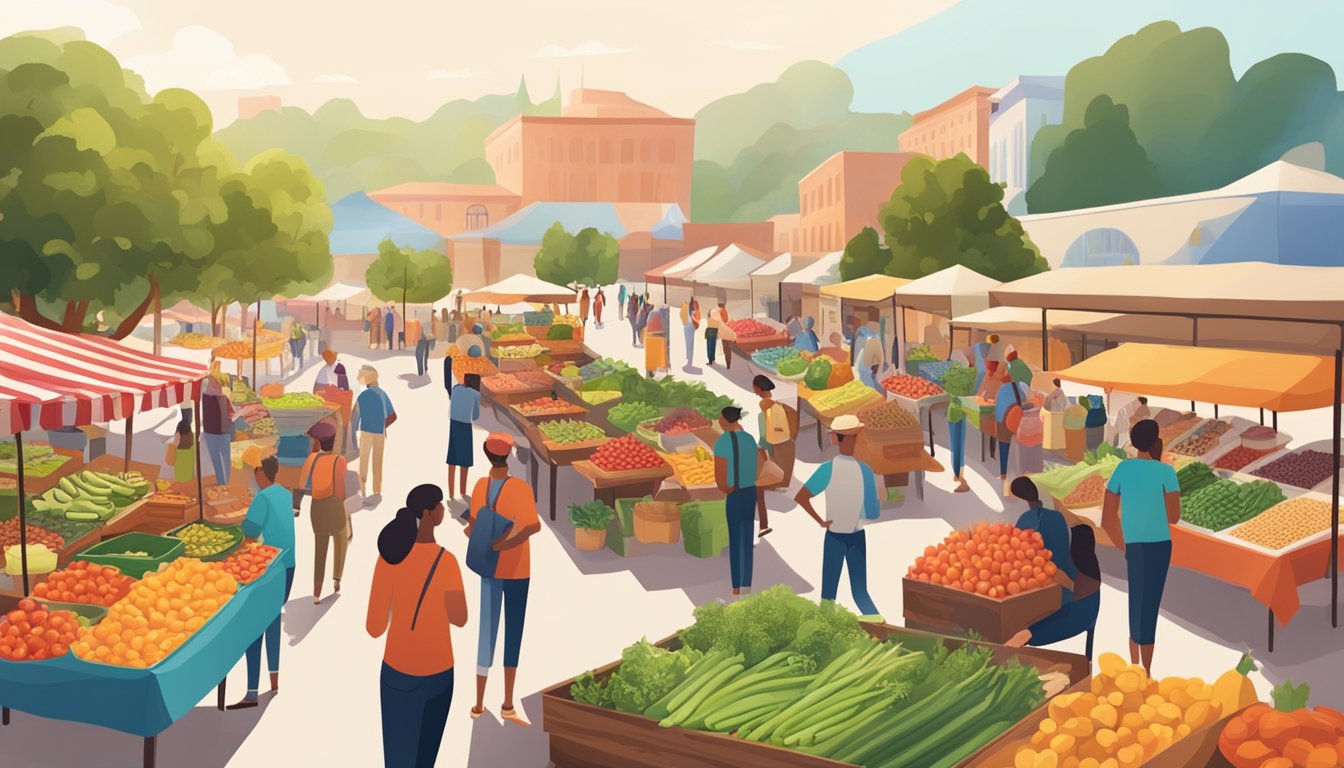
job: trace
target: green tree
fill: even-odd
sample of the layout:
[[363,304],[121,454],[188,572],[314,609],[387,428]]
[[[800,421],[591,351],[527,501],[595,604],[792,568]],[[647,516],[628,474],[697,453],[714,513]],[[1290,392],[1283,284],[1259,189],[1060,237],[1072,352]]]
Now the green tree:
[[566,231],[560,222],[556,222],[544,233],[541,247],[534,259],[534,272],[538,278],[559,285],[609,285],[616,282],[619,274],[619,242],[611,235],[591,227],[585,228],[573,235]]
[[903,168],[901,184],[894,191],[889,202],[881,207],[878,217],[891,258],[885,271],[892,276],[913,279],[959,264],[987,276],[1005,282],[1044,271],[1049,268],[1017,219],[1007,213],[1002,203],[1003,187],[990,181],[987,171],[962,153],[939,162],[927,157],[914,158]]
[[1037,213],[1092,207],[1155,197],[1161,194],[1161,184],[1156,168],[1130,129],[1128,108],[1114,104],[1107,95],[1097,97],[1089,107],[1083,128],[1073,131],[1062,146],[1051,154],[1044,173],[1026,192],[1028,210]]
[[451,293],[453,277],[451,263],[445,254],[434,250],[418,250],[408,247],[397,246],[390,238],[380,242],[378,256],[366,271],[365,279],[370,291],[375,297],[382,301],[416,304],[432,304]]
[[839,266],[841,280],[848,281],[884,272],[891,260],[892,254],[883,244],[876,230],[870,227],[865,227],[846,244]]

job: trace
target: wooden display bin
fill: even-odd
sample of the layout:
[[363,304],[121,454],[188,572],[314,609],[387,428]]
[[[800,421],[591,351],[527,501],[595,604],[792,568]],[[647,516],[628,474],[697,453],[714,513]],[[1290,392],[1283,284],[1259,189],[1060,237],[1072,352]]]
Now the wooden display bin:
[[1021,630],[1057,611],[1062,602],[1062,587],[1053,583],[1048,586],[1001,599],[996,599],[906,577],[903,581],[903,613],[906,626],[959,636],[973,630],[990,642],[1003,643]]
[[[641,716],[574,702],[569,693],[572,679],[542,691],[543,724],[550,742],[550,760],[559,768],[710,768],[720,766],[739,768],[840,768],[848,764],[768,744],[742,740],[730,735],[679,728],[663,728],[655,721]],[[1043,671],[1058,670],[1067,675],[1071,684],[1067,691],[1083,691],[1090,680],[1090,664],[1083,656],[1041,649],[1014,649],[982,643],[993,649],[996,664],[1016,658]],[[966,641],[890,625],[861,623],[866,632],[879,639],[892,638],[911,648],[928,648],[939,641],[951,648],[961,647]],[[621,662],[615,662],[592,672],[597,679],[605,679]],[[657,643],[659,647],[674,648],[680,644],[674,636]],[[1007,733],[985,747],[989,750],[1002,742]],[[1044,704],[1031,714],[1044,716],[1046,708]],[[977,754],[960,765],[971,765]]]

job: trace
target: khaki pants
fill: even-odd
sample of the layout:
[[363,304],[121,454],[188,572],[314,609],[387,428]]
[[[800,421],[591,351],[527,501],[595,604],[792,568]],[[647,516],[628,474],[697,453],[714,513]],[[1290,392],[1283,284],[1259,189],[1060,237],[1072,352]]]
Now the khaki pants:
[[386,433],[377,434],[360,431],[359,440],[360,451],[359,462],[359,474],[362,494],[367,488],[369,464],[371,457],[373,465],[373,494],[381,494],[383,459]]
[[783,479],[780,484],[783,488],[788,488],[792,479],[796,457],[796,449],[795,442],[791,440],[783,443],[769,445],[770,456],[783,471]]
[[325,499],[314,500],[310,511],[315,538],[314,561],[314,594],[320,594],[326,563],[329,543],[334,542],[333,580],[341,581],[348,548],[350,532],[342,500],[334,496]]

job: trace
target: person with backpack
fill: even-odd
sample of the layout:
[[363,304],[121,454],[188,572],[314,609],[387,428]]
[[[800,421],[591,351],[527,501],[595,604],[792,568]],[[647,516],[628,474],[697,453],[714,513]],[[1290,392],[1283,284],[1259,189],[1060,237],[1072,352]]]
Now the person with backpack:
[[796,457],[795,442],[799,428],[798,412],[792,407],[774,400],[773,393],[776,385],[768,376],[758,375],[753,378],[752,388],[759,400],[761,412],[758,418],[758,433],[760,437],[761,471],[758,477],[757,500],[760,538],[772,531],[768,523],[768,509],[765,502],[765,490],[787,490],[791,482]]
[[375,566],[366,619],[366,630],[372,638],[387,636],[380,676],[381,717],[384,763],[388,768],[432,768],[436,762],[452,700],[455,664],[452,642],[452,627],[464,627],[469,613],[458,559],[435,541],[435,529],[446,519],[442,490],[428,483],[411,489],[405,503],[378,536],[379,558]]
[[314,425],[308,432],[313,441],[313,451],[305,461],[299,475],[303,480],[303,487],[311,494],[310,519],[315,538],[314,559],[314,604],[320,603],[328,549],[334,542],[333,591],[339,593],[348,546],[353,537],[351,516],[345,509],[346,492],[345,477],[348,467],[347,459],[333,451],[336,429],[326,421]]
[[366,387],[356,399],[360,454],[359,474],[362,495],[367,487],[370,462],[372,463],[373,483],[373,497],[381,498],[383,459],[387,428],[395,422],[397,415],[389,397],[379,386],[378,371],[371,366],[365,364],[360,370],[356,380]]
[[[862,527],[865,520],[877,519],[881,513],[876,475],[871,467],[855,457],[859,433],[864,427],[856,415],[845,414],[836,418],[831,425],[832,439],[839,451],[838,456],[818,467],[795,497],[796,501],[824,530],[821,600],[835,601],[842,570],[848,566],[851,594],[862,614],[881,622],[880,615],[867,590],[866,536]],[[826,500],[826,519],[821,518],[811,501],[824,493]]]
[[474,719],[485,713],[484,700],[489,671],[493,664],[501,617],[504,624],[504,701],[499,715],[505,720],[525,727],[530,725],[514,708],[514,692],[530,583],[530,537],[542,529],[531,487],[525,480],[510,475],[508,461],[514,447],[513,437],[505,433],[489,433],[482,446],[491,468],[488,476],[478,481],[470,498],[470,520],[465,532],[469,539],[467,566],[481,576],[480,626],[478,644],[476,700],[470,715]]
[[758,472],[758,448],[756,440],[741,427],[742,409],[734,406],[722,408],[719,421],[722,432],[714,446],[715,481],[718,489],[726,495],[726,511],[729,539],[730,577],[733,595],[750,594],[752,583],[757,495],[755,486]]

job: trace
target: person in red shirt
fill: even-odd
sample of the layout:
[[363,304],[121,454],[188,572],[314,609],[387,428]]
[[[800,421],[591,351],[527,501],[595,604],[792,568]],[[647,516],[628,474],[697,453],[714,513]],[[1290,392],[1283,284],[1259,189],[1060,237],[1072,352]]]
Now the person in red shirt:
[[456,558],[435,541],[434,530],[444,519],[443,491],[436,486],[426,484],[413,488],[395,518],[384,527],[378,538],[379,559],[375,567],[365,627],[371,637],[387,636],[381,674],[380,690],[384,762],[387,767],[431,768],[435,764],[450,707],[454,685],[454,660],[450,627],[464,627],[468,614],[461,572]]
[[530,581],[530,537],[541,529],[531,486],[525,480],[510,476],[508,460],[514,446],[513,438],[509,434],[496,432],[488,435],[483,447],[491,468],[488,476],[478,481],[471,496],[470,523],[464,530],[468,538],[481,508],[489,504],[496,513],[514,522],[493,547],[500,552],[494,578],[482,577],[476,701],[470,715],[475,719],[484,713],[484,695],[502,616],[505,630],[503,660],[505,688],[504,700],[500,716],[524,727],[530,724],[515,711],[513,697]]

